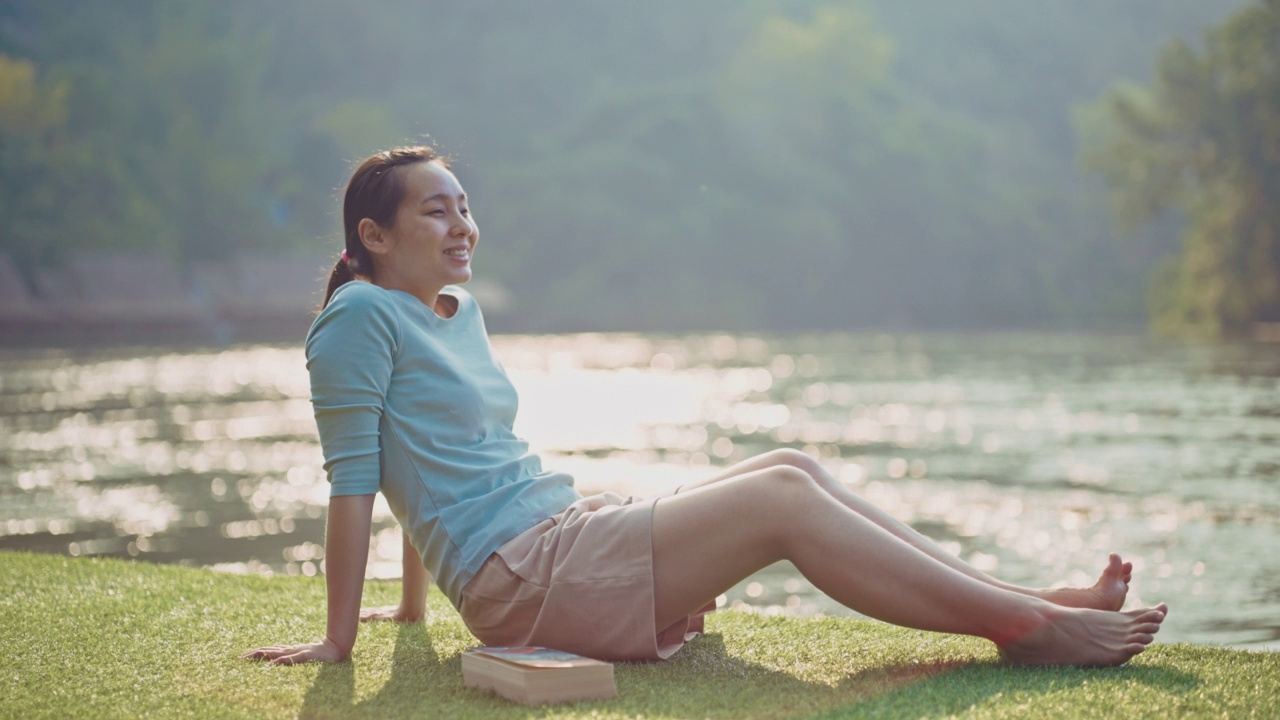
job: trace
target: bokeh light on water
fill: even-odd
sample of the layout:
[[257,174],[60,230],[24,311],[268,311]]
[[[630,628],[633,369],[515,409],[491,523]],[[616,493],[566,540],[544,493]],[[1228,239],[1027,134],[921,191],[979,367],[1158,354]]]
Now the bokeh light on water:
[[[494,343],[522,397],[518,428],[545,456],[545,464],[572,471],[582,491],[655,492],[715,473],[719,467],[777,447],[794,447],[819,459],[842,481],[979,567],[1010,581],[1033,585],[1092,582],[1110,549],[1122,551],[1138,569],[1130,603],[1166,601],[1174,607],[1162,638],[1263,647],[1280,642],[1280,352],[1273,346],[1172,347],[1127,337],[1049,336],[904,337],[825,334],[785,337],[586,335],[496,337]],[[210,351],[7,352],[0,356],[0,547],[80,555],[108,555],[256,573],[316,574],[323,571],[323,525],[327,496],[299,346],[248,346]],[[781,563],[748,579],[719,599],[721,604],[800,615],[845,613]],[[378,503],[368,575],[385,578],[399,574],[400,535],[384,504]]]

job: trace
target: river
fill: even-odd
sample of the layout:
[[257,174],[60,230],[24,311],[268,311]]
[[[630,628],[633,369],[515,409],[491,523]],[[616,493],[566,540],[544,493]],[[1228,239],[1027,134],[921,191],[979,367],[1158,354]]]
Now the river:
[[[1036,585],[1091,582],[1112,549],[1136,564],[1129,604],[1167,602],[1172,608],[1160,639],[1262,649],[1280,646],[1280,345],[1186,346],[1129,336],[1073,334],[891,335],[822,333],[789,336],[603,334],[495,336],[493,344],[522,396],[517,429],[551,465],[571,471],[583,493],[607,489],[634,494],[661,491],[772,447],[794,447],[819,458],[836,477],[977,566],[1012,582]],[[136,558],[246,573],[315,575],[321,571],[326,490],[299,345],[248,345],[206,349],[0,350],[0,549]],[[791,567],[781,563],[747,579],[720,598],[721,605],[802,616],[850,613],[822,596]],[[400,543],[395,522],[379,500],[369,577],[398,576]]]

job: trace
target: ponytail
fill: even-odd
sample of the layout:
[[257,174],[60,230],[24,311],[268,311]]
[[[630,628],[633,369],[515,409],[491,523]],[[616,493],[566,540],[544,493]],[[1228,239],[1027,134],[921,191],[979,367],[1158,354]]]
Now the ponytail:
[[327,306],[333,295],[336,290],[343,285],[356,279],[349,264],[345,258],[339,258],[336,262],[329,276],[327,287],[321,309]]

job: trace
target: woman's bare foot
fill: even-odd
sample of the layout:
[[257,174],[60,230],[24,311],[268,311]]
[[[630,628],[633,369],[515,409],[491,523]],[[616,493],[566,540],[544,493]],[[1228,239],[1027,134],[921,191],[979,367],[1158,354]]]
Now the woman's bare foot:
[[1049,606],[1043,614],[1044,623],[1021,639],[1001,646],[1002,655],[1011,662],[1026,665],[1114,666],[1122,664],[1145,649],[1152,641],[1168,611],[1164,603],[1154,607],[1121,612],[1057,607]]
[[1112,553],[1109,557],[1109,563],[1093,586],[1086,588],[1059,588],[1042,590],[1035,594],[1042,599],[1063,607],[1118,611],[1123,607],[1132,575],[1132,563],[1122,561],[1118,554]]

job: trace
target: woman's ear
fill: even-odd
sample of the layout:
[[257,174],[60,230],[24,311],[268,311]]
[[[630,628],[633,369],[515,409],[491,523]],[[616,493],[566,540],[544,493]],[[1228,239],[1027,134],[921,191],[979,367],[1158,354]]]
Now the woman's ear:
[[369,218],[363,218],[359,223],[357,229],[358,235],[362,244],[368,252],[374,255],[385,255],[389,250],[387,239],[382,229],[376,222]]

